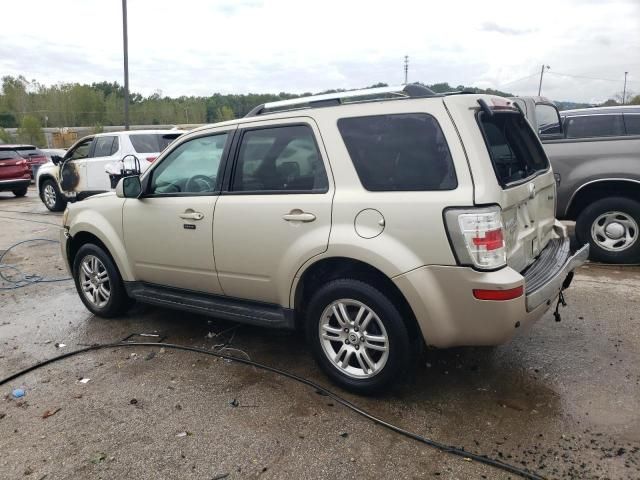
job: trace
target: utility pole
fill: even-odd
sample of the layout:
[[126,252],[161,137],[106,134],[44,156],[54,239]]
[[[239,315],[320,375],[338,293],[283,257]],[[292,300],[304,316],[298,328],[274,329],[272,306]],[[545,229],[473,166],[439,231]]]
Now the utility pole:
[[405,55],[404,58],[404,84],[406,85],[408,82],[408,67],[409,59],[408,55]]
[[125,130],[129,130],[129,84],[128,61],[128,43],[127,20],[127,0],[122,0],[123,26],[123,39],[124,61],[124,126]]
[[623,90],[622,103],[624,106],[626,103],[626,91],[627,79],[628,71],[625,71],[624,86]]
[[541,90],[543,77],[545,69],[546,68],[547,70],[550,69],[550,66],[546,65],[543,64],[541,68],[539,84],[538,95],[539,97],[541,94]]

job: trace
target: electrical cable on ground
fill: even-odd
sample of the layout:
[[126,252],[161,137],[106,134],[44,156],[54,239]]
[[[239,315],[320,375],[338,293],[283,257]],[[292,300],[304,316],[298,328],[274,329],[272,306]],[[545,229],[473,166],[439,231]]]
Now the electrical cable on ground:
[[58,228],[62,228],[61,224],[57,224],[50,222],[33,220],[29,219],[18,218],[14,217],[0,216],[0,218],[5,218],[5,219],[21,221],[34,223],[45,224],[54,226]]
[[8,210],[0,209],[0,212],[7,213],[17,213],[21,214],[38,215],[53,216],[60,217],[63,215],[49,212],[37,212]]
[[394,432],[444,452],[499,469],[530,480],[545,480],[543,476],[483,455],[468,452],[461,448],[447,445],[409,431],[369,413],[341,396],[310,380],[290,372],[273,367],[251,360],[195,347],[159,342],[120,342],[107,344],[96,344],[78,350],[70,351],[35,364],[0,380],[1,386],[21,376],[55,362],[87,352],[103,349],[129,347],[158,347],[199,353],[237,362],[277,374],[311,387],[321,394],[331,398],[338,403],[373,422]]
[[[11,285],[7,287],[0,286],[0,290],[13,290],[38,283],[51,283],[72,280],[72,277],[55,278],[49,279],[37,274],[28,274],[24,272],[19,268],[14,265],[3,263],[4,257],[14,248],[20,245],[32,242],[37,242],[39,241],[53,243],[60,243],[56,240],[41,238],[36,238],[22,241],[9,246],[5,251],[0,254],[0,278]],[[16,272],[19,276],[18,280],[7,276],[3,273],[3,270],[10,270]]]

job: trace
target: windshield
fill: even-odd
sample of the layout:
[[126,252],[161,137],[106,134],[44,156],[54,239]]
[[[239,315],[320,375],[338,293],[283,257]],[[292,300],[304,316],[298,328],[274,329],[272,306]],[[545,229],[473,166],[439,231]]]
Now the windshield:
[[514,112],[495,112],[491,117],[482,112],[479,115],[479,120],[498,181],[503,187],[523,180],[549,168],[549,162],[537,139],[535,134],[522,114]]

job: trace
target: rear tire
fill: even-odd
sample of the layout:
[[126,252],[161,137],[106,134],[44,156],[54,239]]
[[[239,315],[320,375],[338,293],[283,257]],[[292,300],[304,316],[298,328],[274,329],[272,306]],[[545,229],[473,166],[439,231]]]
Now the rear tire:
[[100,247],[94,244],[88,243],[81,246],[73,260],[73,277],[77,291],[86,308],[97,316],[108,318],[116,317],[124,313],[134,302],[127,296],[122,279],[114,263],[108,254]]
[[12,190],[12,193],[17,197],[23,197],[27,194],[28,188],[29,187],[24,187],[24,188]]
[[306,335],[315,359],[327,375],[337,384],[343,388],[359,394],[371,394],[389,387],[410,371],[413,348],[407,328],[399,311],[387,296],[369,284],[354,279],[338,279],[325,284],[312,296],[307,310]]
[[68,203],[60,191],[55,181],[51,179],[47,179],[42,182],[40,192],[41,200],[50,211],[56,212],[63,211],[66,207]]
[[632,199],[624,197],[611,197],[595,201],[581,212],[576,221],[576,237],[581,244],[590,243],[590,257],[595,260],[607,263],[635,263],[640,262],[640,203]]

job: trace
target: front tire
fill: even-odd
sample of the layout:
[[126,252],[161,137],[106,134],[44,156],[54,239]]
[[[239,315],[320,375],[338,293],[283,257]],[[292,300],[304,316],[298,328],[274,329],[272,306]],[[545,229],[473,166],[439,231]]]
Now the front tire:
[[62,211],[66,208],[67,202],[57,186],[56,182],[51,179],[47,179],[42,183],[41,190],[41,199],[49,211],[57,212]]
[[576,221],[576,236],[580,243],[590,243],[590,255],[592,259],[607,263],[633,263],[640,262],[640,202],[624,197],[610,197],[593,202],[582,211]]
[[390,386],[409,371],[412,349],[407,328],[399,311],[386,295],[370,285],[358,280],[348,279],[340,279],[329,282],[318,290],[312,297],[307,310],[306,335],[314,356],[319,365],[330,378],[341,387],[359,394],[368,394],[378,392]]
[[122,279],[115,265],[109,255],[99,246],[89,243],[80,247],[73,261],[73,277],[77,291],[86,308],[97,316],[108,318],[116,317],[122,314],[128,309],[132,302],[126,293]]
[[28,188],[29,187],[25,187],[23,188],[12,190],[12,193],[17,197],[23,197],[27,194]]

